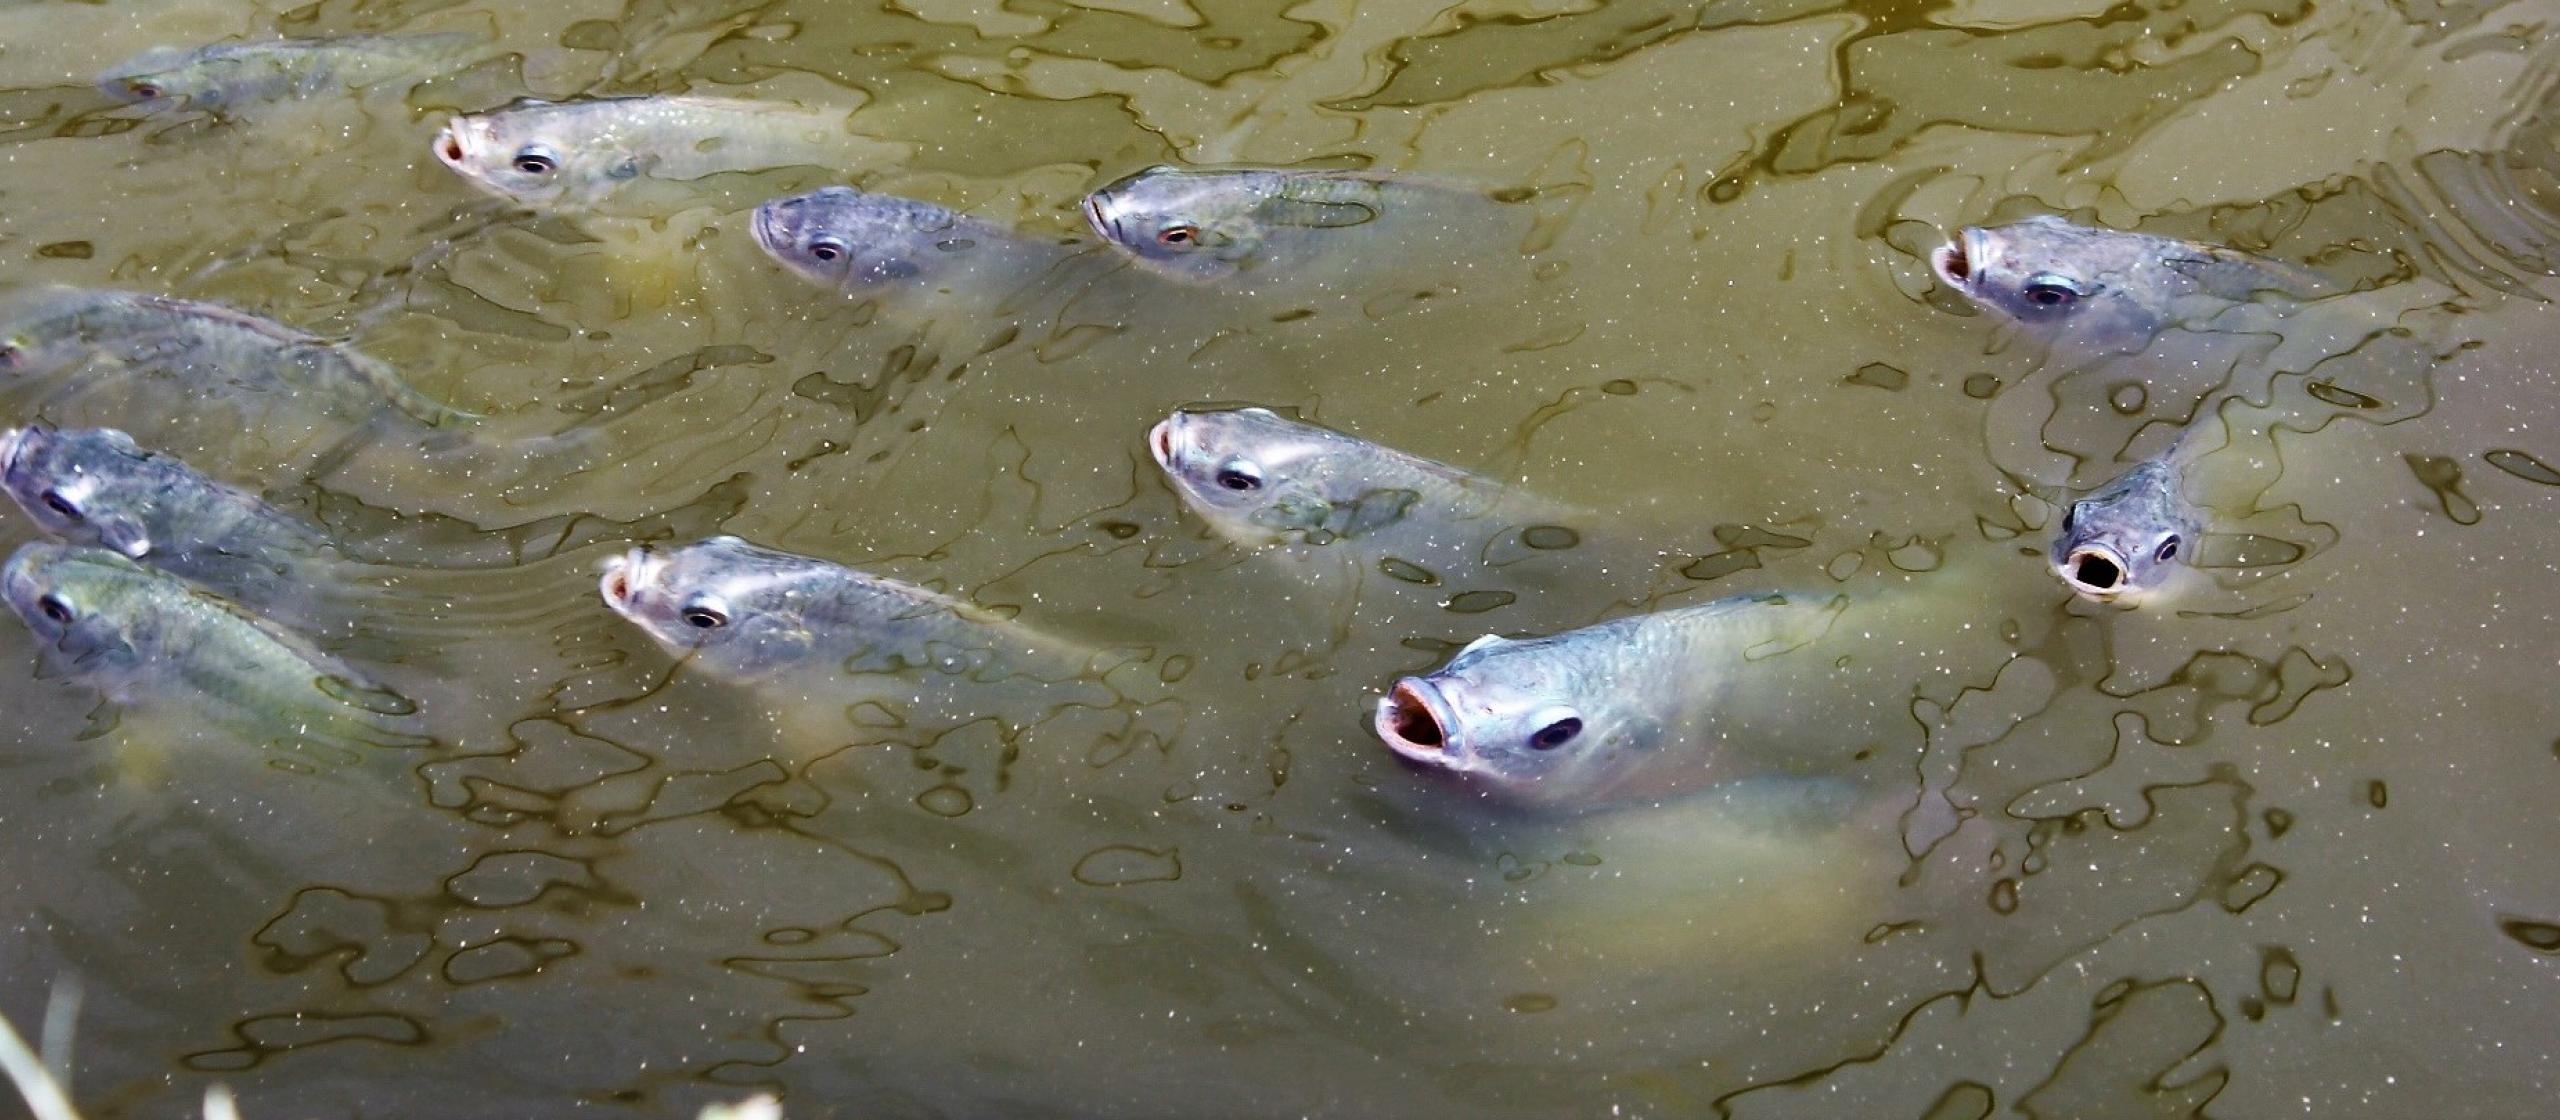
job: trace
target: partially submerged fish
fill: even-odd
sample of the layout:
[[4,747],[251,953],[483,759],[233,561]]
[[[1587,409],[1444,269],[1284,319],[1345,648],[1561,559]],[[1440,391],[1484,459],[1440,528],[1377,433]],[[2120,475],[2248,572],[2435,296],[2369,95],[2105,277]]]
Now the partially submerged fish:
[[126,432],[101,428],[55,429],[40,427],[0,430],[0,485],[45,532],[74,544],[103,548],[236,600],[268,604],[309,576],[312,563],[340,558],[337,550],[317,529],[272,508],[253,495],[206,477],[175,457],[141,449]]
[[764,251],[796,274],[819,284],[855,291],[894,282],[942,283],[958,271],[1001,278],[1015,277],[1053,261],[1061,254],[1053,247],[1026,241],[999,227],[922,201],[835,186],[764,202],[754,213],[753,234]]
[[2155,235],[2080,226],[2048,214],[1997,227],[1968,227],[1930,257],[1937,278],[1980,306],[2036,328],[2106,345],[2140,347],[2167,327],[2235,305],[2270,298],[2301,300],[2318,294],[2322,281],[2295,268],[2233,250]]
[[1241,543],[1351,544],[1433,566],[1484,560],[1487,543],[1553,513],[1535,499],[1464,471],[1257,407],[1178,411],[1149,431],[1148,449],[1188,506],[1226,535]]
[[1156,165],[1092,191],[1083,204],[1088,221],[1100,236],[1141,262],[1160,271],[1199,280],[1216,280],[1264,265],[1348,230],[1374,224],[1419,201],[1422,188],[1373,172],[1260,168],[1198,169]]
[[133,373],[173,378],[190,392],[218,398],[242,393],[347,419],[366,419],[388,409],[431,428],[478,419],[418,393],[385,364],[339,342],[310,335],[268,319],[220,304],[112,290],[50,287],[16,300],[0,312],[0,380],[45,377],[100,358]]
[[0,593],[61,667],[85,679],[113,702],[139,706],[178,704],[195,726],[225,738],[288,749],[312,746],[424,747],[413,703],[370,682],[299,638],[168,574],[151,571],[114,552],[49,542],[23,544],[0,571]]
[[191,49],[157,48],[135,56],[100,74],[96,84],[107,95],[131,102],[160,102],[219,114],[251,103],[305,97],[326,91],[356,89],[404,77],[423,77],[459,67],[483,40],[465,32],[410,35],[367,35],[215,44]]
[[934,591],[722,535],[672,549],[635,549],[606,563],[600,585],[607,606],[648,632],[662,647],[723,678],[754,680],[808,674],[834,678],[877,676],[898,679],[900,689],[911,689],[910,678],[984,683],[1022,675],[1056,660],[1039,639],[972,606]]
[[702,96],[639,96],[552,103],[531,100],[493,112],[453,117],[435,136],[431,150],[447,167],[485,190],[530,207],[589,208],[643,181],[689,182],[717,174],[814,165],[844,172],[884,164],[903,155],[903,147],[856,134],[847,110],[805,108],[787,103]]
[[[1579,805],[1784,771],[1791,760],[1785,754],[1835,729],[1811,722],[1819,714],[1801,701],[1832,673],[1832,652],[1806,649],[1827,634],[1846,600],[1768,595],[1746,595],[1618,619],[1548,637],[1514,640],[1489,635],[1469,644],[1435,672],[1400,679],[1376,705],[1372,729],[1393,752],[1416,763],[1468,776],[1515,800]],[[1854,741],[1817,745],[1855,748]]]
[[2050,552],[2054,572],[2076,594],[2089,601],[2137,603],[2166,584],[2193,556],[2201,533],[2202,516],[2185,496],[2181,447],[2176,447],[2139,464],[2066,508]]

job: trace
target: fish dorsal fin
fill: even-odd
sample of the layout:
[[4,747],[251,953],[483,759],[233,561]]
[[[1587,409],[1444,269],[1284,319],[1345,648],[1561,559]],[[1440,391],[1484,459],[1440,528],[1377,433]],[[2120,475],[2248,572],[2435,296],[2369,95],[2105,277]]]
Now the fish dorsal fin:
[[1272,224],[1303,228],[1345,228],[1375,221],[1382,215],[1377,184],[1333,179],[1287,179],[1256,208],[1261,217]]
[[2309,299],[2320,285],[2316,279],[2279,264],[2233,250],[2201,246],[2190,253],[2163,259],[2163,266],[2196,283],[2202,291],[2218,299],[2245,302],[2269,293],[2294,299]]
[[1486,634],[1468,643],[1459,650],[1456,656],[1462,657],[1483,650],[1490,649],[1509,643],[1510,640],[1494,634]]

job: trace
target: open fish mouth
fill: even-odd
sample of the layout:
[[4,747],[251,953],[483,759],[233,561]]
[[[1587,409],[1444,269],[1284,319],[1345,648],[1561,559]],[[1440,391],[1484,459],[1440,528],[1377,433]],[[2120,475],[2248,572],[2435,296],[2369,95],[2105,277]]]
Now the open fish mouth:
[[2105,546],[2087,545],[2070,551],[2057,569],[2060,576],[2078,594],[2097,601],[2110,601],[2126,591],[2128,574],[2123,557]]
[[651,583],[661,561],[644,548],[634,548],[622,555],[605,560],[599,585],[601,594],[608,607],[627,617],[633,615],[645,590]]
[[1179,414],[1152,426],[1148,441],[1149,450],[1160,468],[1172,473],[1176,466],[1178,450],[1178,433],[1176,425],[1180,418]]
[[1453,751],[1451,730],[1455,727],[1445,700],[1427,679],[1410,677],[1402,679],[1378,703],[1373,725],[1378,737],[1400,756],[1424,764],[1447,769],[1465,769],[1463,756]]
[[1947,244],[1933,251],[1931,261],[1933,271],[1944,282],[1959,289],[1966,288],[1987,255],[1980,230],[1976,228],[1966,228]]
[[450,119],[436,134],[432,143],[432,150],[440,162],[457,171],[467,168],[472,157],[482,146],[472,118],[457,116]]

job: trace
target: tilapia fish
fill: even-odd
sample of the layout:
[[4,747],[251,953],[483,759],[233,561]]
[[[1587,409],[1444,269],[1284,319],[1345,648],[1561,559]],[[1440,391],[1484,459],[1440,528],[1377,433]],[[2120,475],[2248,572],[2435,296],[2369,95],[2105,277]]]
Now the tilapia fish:
[[1188,507],[1238,543],[1325,546],[1404,560],[1441,573],[1500,562],[1525,540],[1529,551],[1578,537],[1554,523],[1561,511],[1533,497],[1454,468],[1256,407],[1178,411],[1149,432],[1148,449]]
[[2194,557],[2204,518],[2184,494],[2184,444],[2140,463],[2066,508],[2050,552],[2054,572],[2077,595],[2092,602],[2137,604],[2165,586]]
[[807,165],[850,172],[893,164],[905,154],[905,147],[856,134],[850,111],[805,108],[787,103],[701,96],[644,96],[551,103],[530,100],[498,111],[452,118],[435,136],[431,150],[447,167],[483,189],[529,207],[592,208],[646,181],[689,182],[718,174]]
[[21,294],[0,311],[0,381],[47,377],[100,358],[128,372],[172,378],[200,397],[283,403],[348,420],[368,419],[387,409],[428,427],[456,425],[479,419],[429,398],[408,386],[385,364],[357,350],[221,304],[111,290],[52,287]]
[[1969,227],[1931,256],[1937,278],[1981,307],[2040,330],[2103,345],[2139,348],[2167,327],[2237,304],[2274,298],[2300,301],[2322,293],[2323,281],[2301,270],[2234,250],[2155,235],[2080,226],[2049,214],[1998,227]]
[[128,434],[111,428],[32,428],[0,430],[0,485],[45,532],[73,544],[103,548],[237,601],[269,604],[308,581],[316,564],[342,559],[334,545],[310,525],[274,509],[253,495],[210,479],[174,457],[141,449]]
[[1011,231],[925,202],[838,186],[767,201],[754,212],[753,233],[762,250],[790,270],[814,283],[860,292],[896,282],[940,286],[967,276],[1000,284],[1026,277],[1064,258],[1064,249],[1015,236]]
[[[746,682],[791,682],[817,696],[888,695],[950,714],[968,715],[974,703],[999,703],[987,686],[1003,683],[1026,685],[1037,695],[1086,675],[1072,651],[941,593],[723,535],[671,549],[636,549],[606,563],[600,586],[606,605],[650,634],[663,648],[716,676]],[[1007,702],[997,714],[1017,717],[1022,709]]]
[[49,542],[22,545],[0,571],[0,592],[56,662],[116,702],[136,707],[173,705],[198,729],[224,739],[287,749],[315,746],[415,748],[430,745],[420,732],[415,704],[372,683],[295,636],[170,575],[148,570],[113,552]]
[[355,89],[401,78],[424,77],[460,67],[483,41],[478,36],[460,33],[410,35],[367,35],[215,44],[192,49],[158,48],[135,56],[102,73],[96,83],[102,91],[123,101],[173,104],[208,112],[225,112],[254,103],[304,97],[329,91]]
[[1822,723],[1821,697],[1838,653],[1820,646],[1846,602],[1841,598],[1748,595],[1606,622],[1551,636],[1516,641],[1490,635],[1466,646],[1437,671],[1399,680],[1375,706],[1373,730],[1398,756],[1432,768],[1462,774],[1507,798],[1536,803],[1587,805],[1817,767],[1825,748],[1844,755],[1854,742],[1822,742],[1823,732],[1846,729]]
[[1372,225],[1421,202],[1428,188],[1371,172],[1262,168],[1196,169],[1156,165],[1090,192],[1084,203],[1085,214],[1097,234],[1139,262],[1164,273],[1196,280],[1217,280],[1289,258],[1352,229]]

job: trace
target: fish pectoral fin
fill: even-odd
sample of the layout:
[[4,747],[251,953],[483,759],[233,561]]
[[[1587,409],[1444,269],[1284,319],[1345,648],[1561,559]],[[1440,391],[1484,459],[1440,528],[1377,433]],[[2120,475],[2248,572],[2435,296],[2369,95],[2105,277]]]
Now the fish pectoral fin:
[[625,153],[621,159],[609,165],[604,172],[607,178],[619,182],[636,179],[654,169],[658,161],[654,155],[643,153]]
[[1361,203],[1291,197],[1285,193],[1265,200],[1258,208],[1261,217],[1273,224],[1301,228],[1344,228],[1369,223],[1381,216],[1378,207]]
[[121,724],[122,706],[111,698],[102,697],[98,705],[87,714],[82,730],[74,736],[74,742],[85,742],[97,739],[114,732]]

